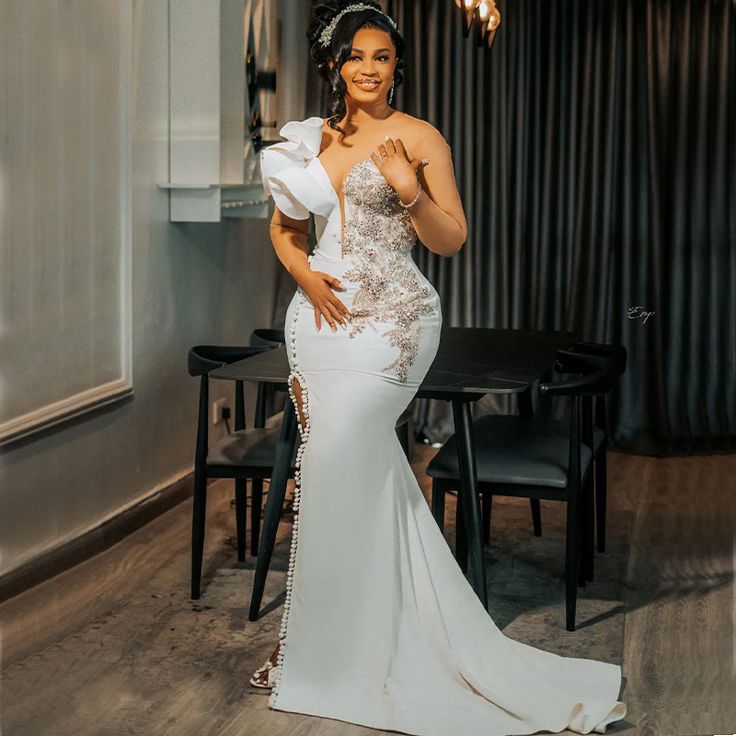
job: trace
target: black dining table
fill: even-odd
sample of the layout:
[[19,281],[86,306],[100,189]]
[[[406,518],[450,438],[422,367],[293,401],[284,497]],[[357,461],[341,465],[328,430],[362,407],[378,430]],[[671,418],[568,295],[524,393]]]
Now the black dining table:
[[[488,607],[476,463],[473,442],[471,404],[487,394],[518,394],[520,413],[530,415],[532,410],[531,390],[536,381],[549,377],[557,350],[570,347],[577,337],[571,332],[512,329],[443,327],[437,354],[417,392],[416,397],[451,401],[461,482],[462,506],[468,558],[467,573],[470,584],[488,611]],[[274,546],[297,435],[296,412],[291,398],[287,393],[264,515],[249,614],[250,621],[258,618],[267,575]],[[289,369],[285,345],[212,370],[208,376],[213,379],[249,381],[286,385]]]

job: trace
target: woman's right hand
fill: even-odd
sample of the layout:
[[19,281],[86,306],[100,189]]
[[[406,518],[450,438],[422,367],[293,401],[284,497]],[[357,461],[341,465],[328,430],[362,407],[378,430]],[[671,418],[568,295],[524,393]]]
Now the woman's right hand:
[[308,297],[314,308],[316,326],[318,331],[321,329],[321,320],[323,316],[334,332],[337,328],[335,324],[336,320],[347,330],[345,319],[351,319],[350,312],[340,299],[333,293],[333,288],[344,288],[338,278],[321,271],[310,271],[301,281],[300,285]]

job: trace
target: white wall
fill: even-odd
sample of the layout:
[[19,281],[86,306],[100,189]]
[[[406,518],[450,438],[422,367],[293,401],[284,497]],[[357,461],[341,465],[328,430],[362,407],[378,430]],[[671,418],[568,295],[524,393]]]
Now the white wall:
[[[0,574],[83,532],[192,471],[198,380],[188,377],[186,365],[187,348],[198,343],[246,344],[252,328],[270,325],[277,272],[281,267],[273,252],[265,220],[236,220],[215,224],[171,224],[168,220],[168,194],[155,185],[168,179],[167,0],[135,0],[133,5],[132,134],[132,376],[134,394],[131,400],[98,411],[4,449],[0,458]],[[24,0],[3,0],[3,23],[12,23]],[[49,7],[68,7],[71,3],[48,0]],[[284,20],[304,25],[305,15]],[[231,396],[231,386],[222,384],[224,395]]]

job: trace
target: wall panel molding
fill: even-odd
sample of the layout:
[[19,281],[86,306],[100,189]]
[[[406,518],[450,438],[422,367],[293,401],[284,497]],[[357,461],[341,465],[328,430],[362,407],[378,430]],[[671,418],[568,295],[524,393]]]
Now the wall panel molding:
[[131,170],[132,0],[105,3],[71,0],[64,3],[9,3],[4,7],[0,29],[0,82],[5,98],[14,101],[0,119],[0,442],[6,444],[132,394],[132,211]]

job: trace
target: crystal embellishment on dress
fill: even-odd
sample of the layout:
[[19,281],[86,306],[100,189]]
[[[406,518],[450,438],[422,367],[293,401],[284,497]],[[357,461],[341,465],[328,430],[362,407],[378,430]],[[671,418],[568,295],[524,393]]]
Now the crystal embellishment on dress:
[[434,295],[429,286],[421,284],[414,269],[409,265],[411,261],[410,252],[416,242],[416,233],[408,211],[401,207],[399,197],[370,158],[354,166],[346,177],[343,187],[345,199],[350,201],[350,215],[345,224],[343,240],[343,257],[350,256],[354,262],[343,274],[344,278],[357,282],[359,286],[353,299],[349,337],[354,337],[362,332],[372,319],[395,323],[393,328],[383,333],[394,347],[399,348],[399,355],[384,370],[395,368],[399,381],[406,382],[409,369],[417,355],[420,332],[419,318],[433,314],[435,307],[429,300]]

